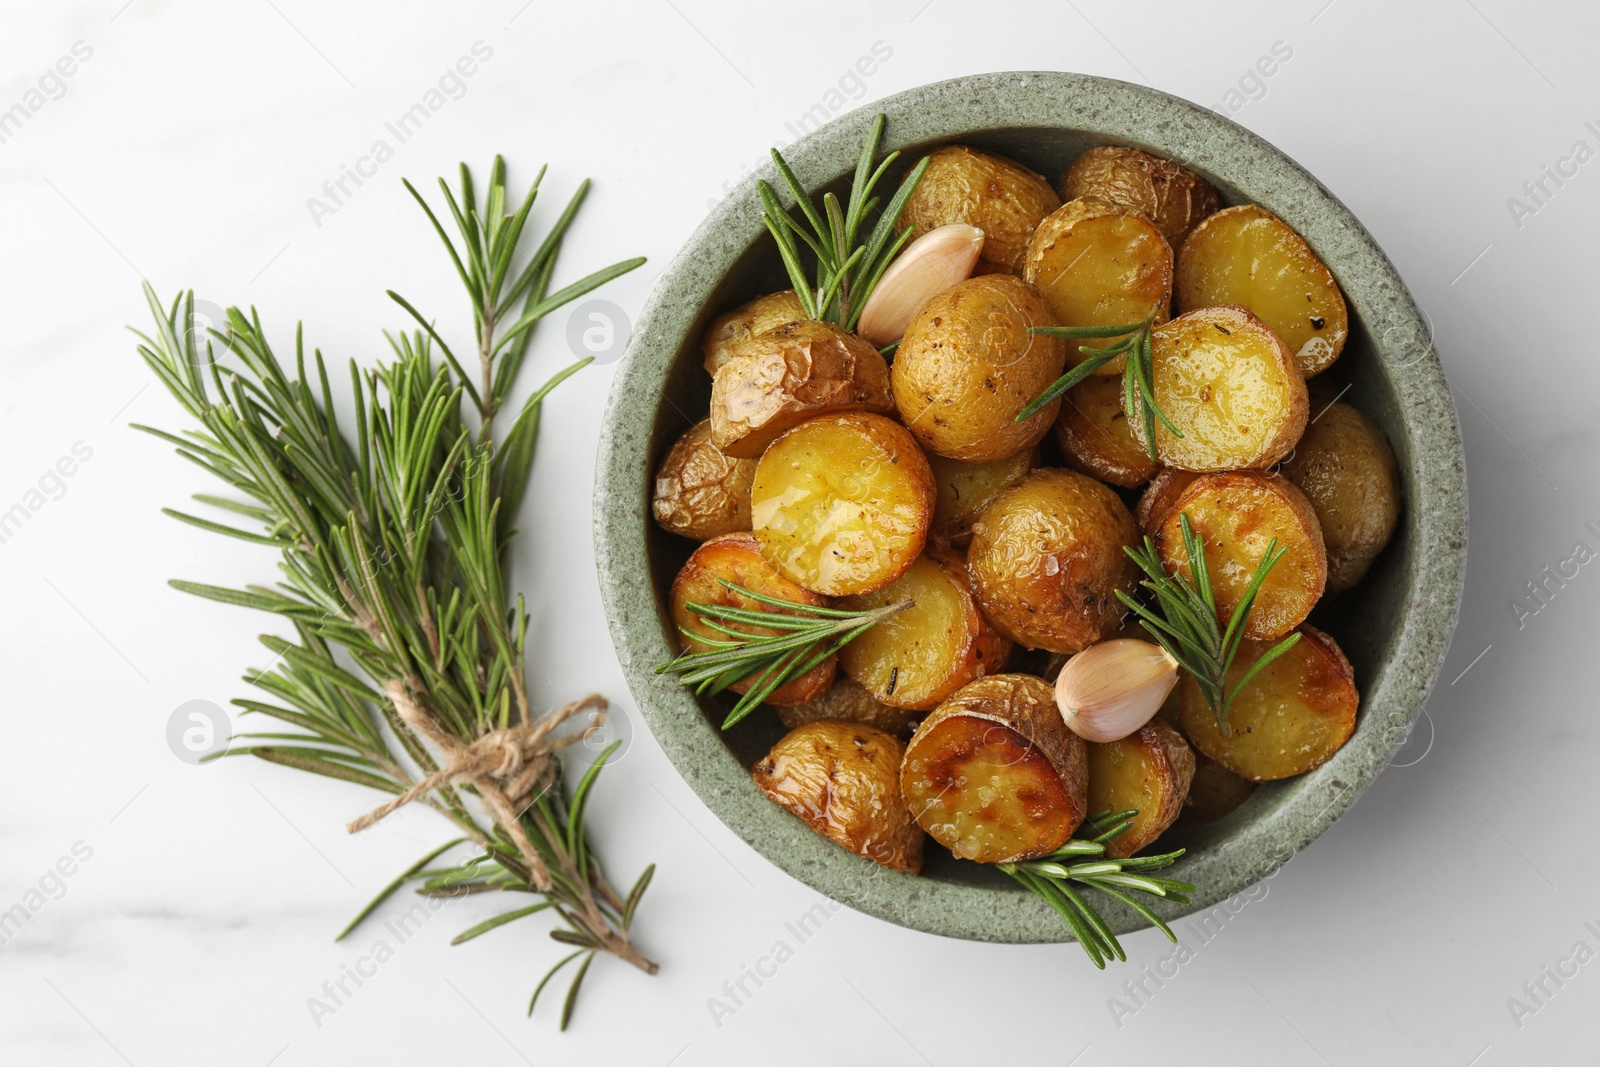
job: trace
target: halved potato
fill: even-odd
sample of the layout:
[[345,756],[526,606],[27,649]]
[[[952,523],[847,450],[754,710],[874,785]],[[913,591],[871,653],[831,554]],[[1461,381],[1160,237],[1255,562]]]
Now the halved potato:
[[[764,595],[812,606],[830,606],[830,601],[784,578],[762,554],[752,533],[735,531],[705,542],[690,556],[674,580],[669,596],[669,614],[686,652],[707,651],[711,647],[703,642],[727,640],[727,636],[713,629],[688,607],[689,602],[769,612],[780,610],[734,592],[721,584],[724,580]],[[776,705],[804,703],[815,698],[828,689],[834,678],[837,664],[836,657],[831,657],[768,696],[766,703]],[[756,679],[752,676],[729,687],[738,694],[747,691]],[[750,629],[752,633],[770,634],[776,631]]]
[[932,297],[912,321],[896,352],[891,374],[894,399],[902,419],[929,452],[970,463],[1007,458],[1035,446],[1048,432],[1059,402],[1053,402],[1020,424],[1015,417],[1063,373],[1066,347],[1060,338],[1032,335],[1028,328],[1056,322],[1036,289],[1019,278],[998,274],[970,278]]
[[1122,382],[1120,378],[1091,376],[1065,393],[1054,429],[1056,438],[1069,466],[1114,485],[1130,488],[1145,484],[1159,469],[1134,434],[1122,408]]
[[1118,589],[1133,592],[1137,570],[1122,548],[1136,543],[1137,532],[1132,516],[1114,491],[1090,477],[1068,470],[1040,469],[1000,494],[977,518],[968,555],[968,568],[981,606],[1000,631],[1026,647],[1073,653],[1094,643],[1119,626],[1125,610],[1114,594]]
[[791,730],[811,722],[830,721],[853,723],[876,728],[901,738],[909,737],[915,723],[920,716],[914,712],[882,703],[857,682],[841,672],[830,688],[814,699],[801,704],[776,707],[777,718],[785,728]]
[[1240,806],[1254,790],[1254,783],[1228,770],[1202,754],[1196,753],[1194,775],[1181,812],[1174,825],[1180,829],[1205,825],[1220,819]]
[[1079,155],[1062,178],[1063,199],[1097,196],[1133,209],[1152,221],[1175,250],[1179,248],[1199,221],[1217,210],[1221,202],[1211,184],[1178,164],[1135,148],[1106,145],[1092,148]]
[[912,820],[900,790],[899,769],[905,749],[896,737],[866,725],[837,722],[813,722],[789,732],[752,770],[752,778],[764,794],[802,819],[816,833],[889,869],[917,874],[922,866],[923,833]]
[[949,551],[924,553],[898,579],[873,593],[847,598],[843,606],[853,609],[871,609],[910,599],[915,605],[884,620],[845,646],[839,653],[841,669],[883,703],[910,709],[932,708],[970,680],[1002,669],[1012,646],[983,616],[971,591],[964,556]]
[[875,347],[837,325],[810,319],[792,322],[745,340],[715,373],[710,408],[712,439],[718,450],[736,458],[756,458],[781,434],[812,416],[827,412],[866,411],[888,414],[894,411],[887,364]]
[[1140,529],[1146,534],[1153,534],[1183,491],[1199,476],[1194,472],[1179,470],[1175,468],[1161,468],[1154,475],[1136,505],[1135,514]]
[[756,465],[754,460],[732,458],[721,453],[710,440],[710,420],[705,418],[685,432],[673,445],[656,473],[652,510],[657,522],[669,532],[702,541],[724,533],[750,529],[750,490]]
[[1018,481],[1038,464],[1037,448],[998,460],[970,463],[935,455],[927,456],[935,480],[937,493],[931,535],[936,542],[963,548],[970,541],[972,521],[1001,491]]
[[[1290,352],[1265,323],[1238,307],[1210,307],[1185,314],[1155,329],[1152,340],[1153,387],[1156,404],[1184,436],[1178,437],[1157,420],[1156,437],[1158,456],[1164,465],[1199,472],[1268,467],[1287,456],[1304,430],[1309,413],[1306,386]],[[1130,419],[1141,442],[1143,435],[1139,419]]]
[[[1174,264],[1173,253],[1166,239],[1149,219],[1133,210],[1096,197],[1072,200],[1040,222],[1029,245],[1023,276],[1040,290],[1060,326],[1093,327],[1138,323],[1152,316],[1160,323],[1169,316]],[[1089,358],[1079,346],[1105,347],[1120,338],[1068,341],[1067,366],[1075,366]],[[1095,373],[1104,376],[1120,375],[1127,357],[1121,356],[1101,366]]]
[[[1355,728],[1359,699],[1351,665],[1331,637],[1311,626],[1300,626],[1301,639],[1254,678],[1234,700],[1228,715],[1229,734],[1224,737],[1210,706],[1193,677],[1186,675],[1181,683],[1183,728],[1193,746],[1227,770],[1254,782],[1281,779],[1310,771],[1328,760],[1349,739]],[[1248,640],[1243,641],[1229,674],[1228,685],[1233,686],[1273,643]]]
[[712,320],[703,337],[702,345],[703,363],[708,373],[714,375],[745,340],[792,322],[807,318],[793,289],[760,296]]
[[1117,741],[1087,744],[1089,810],[1093,812],[1137,810],[1128,828],[1106,843],[1106,855],[1115,859],[1133,855],[1158,838],[1179,816],[1195,770],[1195,758],[1181,734],[1157,717],[1137,731]]
[[1313,421],[1282,468],[1282,474],[1303,491],[1317,513],[1328,552],[1328,591],[1346,590],[1359,582],[1394,533],[1401,509],[1401,487],[1395,457],[1382,430],[1351,406],[1334,402]]
[[770,446],[758,463],[752,490],[753,532],[765,556],[790,580],[814,592],[834,596],[869,593],[899,578],[922,551],[931,521],[935,494],[931,469],[907,429],[881,415],[851,412],[817,416],[789,431]]
[[906,203],[897,223],[900,230],[912,228],[918,236],[944,225],[966,223],[984,230],[985,240],[978,270],[984,272],[999,270],[1019,274],[1030,237],[1041,220],[1061,204],[1046,178],[1014,161],[961,145],[947,145],[929,153],[929,164],[918,186]]
[[1325,264],[1292,228],[1262,207],[1251,204],[1222,209],[1203,220],[1190,234],[1178,259],[1175,297],[1179,312],[1220,305],[1236,305],[1246,309],[1266,323],[1288,346],[1305,378],[1319,373],[1335,362],[1345,345],[1349,327],[1347,307],[1338,285]]
[[913,818],[928,834],[959,858],[988,863],[1014,861],[1045,855],[1065,844],[1087,813],[1087,745],[1066,727],[1055,704],[1052,687],[1036,676],[1004,673],[978,679],[963,687],[928,716],[909,743],[901,771],[902,791]]
[[1241,471],[1198,476],[1181,494],[1152,536],[1165,569],[1192,577],[1181,529],[1181,516],[1186,514],[1203,543],[1220,622],[1224,626],[1246,591],[1272,540],[1285,552],[1260,586],[1244,632],[1247,637],[1269,640],[1284,635],[1305,620],[1325,589],[1327,562],[1320,526],[1310,501],[1286,478],[1265,472]]

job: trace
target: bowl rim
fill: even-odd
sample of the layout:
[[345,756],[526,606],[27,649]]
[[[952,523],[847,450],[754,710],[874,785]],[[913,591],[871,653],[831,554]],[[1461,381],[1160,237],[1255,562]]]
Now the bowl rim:
[[[1397,399],[1416,486],[1406,504],[1416,541],[1406,609],[1386,663],[1365,689],[1357,732],[1330,761],[1291,783],[1274,808],[1228,837],[1189,853],[1171,873],[1200,886],[1189,907],[1158,901],[1155,911],[1169,921],[1227,898],[1275,871],[1326,829],[1366,789],[1406,739],[1445,660],[1458,615],[1466,558],[1466,489],[1463,451],[1456,411],[1429,328],[1392,264],[1353,214],[1310,173],[1268,142],[1217,113],[1148,87],[1082,74],[1039,71],[978,74],[913,88],[834,119],[783,150],[785,158],[806,188],[813,189],[850,171],[875,114],[887,116],[883,151],[982,136],[987,130],[1056,128],[1081,133],[1101,142],[1138,146],[1217,176],[1252,201],[1265,204],[1304,236],[1336,273]],[[938,881],[890,872],[821,838],[760,793],[689,691],[653,669],[675,652],[648,566],[653,423],[662,416],[669,370],[707,300],[741,254],[763,235],[755,179],[775,177],[770,162],[748,177],[709,214],[657,280],[612,385],[597,450],[593,511],[596,559],[607,622],[630,690],[657,740],[687,783],[728,827],[775,865],[836,901],[907,928],[965,939],[1016,943],[1069,942],[1070,932],[1048,905],[1015,887]],[[1102,913],[1118,933],[1150,925],[1131,910],[1107,900]]]

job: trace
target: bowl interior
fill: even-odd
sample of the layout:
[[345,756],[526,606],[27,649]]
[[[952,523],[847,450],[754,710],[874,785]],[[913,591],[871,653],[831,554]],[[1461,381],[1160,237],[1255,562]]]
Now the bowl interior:
[[[1074,75],[987,75],[912,91],[877,107],[889,116],[885,147],[904,153],[889,183],[926,148],[957,141],[1017,159],[1055,182],[1076,154],[1098,143],[1130,144],[1182,162],[1215,184],[1225,204],[1259,202],[1298,229],[1332,268],[1351,305],[1351,333],[1342,357],[1321,379],[1386,431],[1402,473],[1405,507],[1397,534],[1357,589],[1323,599],[1310,620],[1334,636],[1353,664],[1364,701],[1355,738],[1333,759],[1310,775],[1260,786],[1235,813],[1202,829],[1164,834],[1160,845],[1190,849],[1172,875],[1200,885],[1195,907],[1221,899],[1276,868],[1343,811],[1402,741],[1436,671],[1452,627],[1464,545],[1464,504],[1455,418],[1424,325],[1387,260],[1342,205],[1282,154],[1224,119],[1146,89]],[[892,874],[817,838],[755,790],[747,771],[784,733],[775,716],[760,712],[726,733],[716,729],[733,698],[698,698],[649,672],[674,651],[662,607],[673,578],[695,545],[661,530],[647,517],[650,475],[674,439],[708,411],[710,379],[701,366],[700,337],[712,317],[758,295],[790,286],[749,184],[731,196],[695,235],[658,284],[613,394],[600,460],[596,509],[597,541],[613,632],[636,698],[673,761],[718,814],[759,851],[836,899],[902,924],[958,936],[1010,941],[1069,940],[1060,919],[1003,875],[931,846],[920,878]],[[854,160],[872,115],[852,113],[784,152],[815,196],[830,188],[845,198]],[[959,105],[976,93],[991,105],[1011,100],[1000,116],[973,115]],[[1106,908],[1117,930],[1145,925],[1132,911]],[[1048,103],[1062,98],[1101,106],[1075,116]]]

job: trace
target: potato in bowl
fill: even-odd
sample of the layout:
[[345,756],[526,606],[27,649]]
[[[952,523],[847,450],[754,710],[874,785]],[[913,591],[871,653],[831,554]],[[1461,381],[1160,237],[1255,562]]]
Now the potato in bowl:
[[[1361,583],[1318,604],[1309,621],[1335,638],[1354,670],[1362,701],[1352,733],[1326,763],[1305,778],[1264,780],[1232,814],[1200,826],[1168,827],[1156,849],[1178,840],[1189,848],[1172,873],[1201,887],[1195,905],[1236,892],[1267,859],[1263,849],[1300,848],[1360,792],[1382,766],[1399,723],[1415,715],[1448,640],[1461,571],[1463,510],[1457,433],[1436,355],[1400,345],[1407,336],[1427,336],[1398,276],[1348,213],[1290,161],[1216,116],[1145,90],[1068,74],[984,75],[884,102],[889,140],[911,162],[942,144],[967,144],[1049,175],[1062,174],[1085,149],[1098,145],[1128,145],[1180,164],[1213,186],[1223,206],[1257,202],[1297,231],[1335,277],[1350,310],[1349,335],[1337,362],[1322,374],[1353,387],[1344,399],[1384,432],[1395,458],[1403,503],[1387,546],[1375,555]],[[995,870],[967,863],[928,842],[920,876],[863,873],[876,865],[810,833],[795,817],[760,798],[747,773],[785,733],[775,716],[754,715],[727,734],[716,728],[732,696],[699,697],[652,672],[674,647],[658,612],[664,590],[695,545],[652,524],[647,486],[671,442],[703,412],[710,393],[701,350],[704,328],[718,315],[786,286],[781,260],[760,220],[760,199],[752,186],[728,200],[653,296],[618,378],[602,441],[596,504],[597,550],[613,633],[641,709],[671,757],[714,810],[775,863],[835,898],[889,920],[954,936],[1007,941],[1058,941],[1069,936],[1057,914]],[[806,185],[846,194],[870,116],[851,116],[786,154]],[[1146,924],[1136,913],[1108,903],[1105,921],[1118,932]],[[1059,469],[1060,459],[1048,454],[1041,465]],[[1183,908],[1157,905],[1168,918]]]

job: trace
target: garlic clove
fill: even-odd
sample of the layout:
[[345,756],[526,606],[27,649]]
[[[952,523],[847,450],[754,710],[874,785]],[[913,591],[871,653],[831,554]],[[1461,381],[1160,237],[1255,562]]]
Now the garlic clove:
[[1137,639],[1114,639],[1103,641],[1073,656],[1063,667],[1056,681],[1056,700],[1066,725],[1086,741],[1103,743],[1118,740],[1138,731],[1156,714],[1177,682],[1178,662],[1161,646]]
[[870,295],[857,324],[857,333],[866,340],[881,347],[900,339],[914,316],[929,299],[970,276],[980,256],[984,241],[984,231],[968,224],[951,224],[934,229],[910,242],[888,268]]

